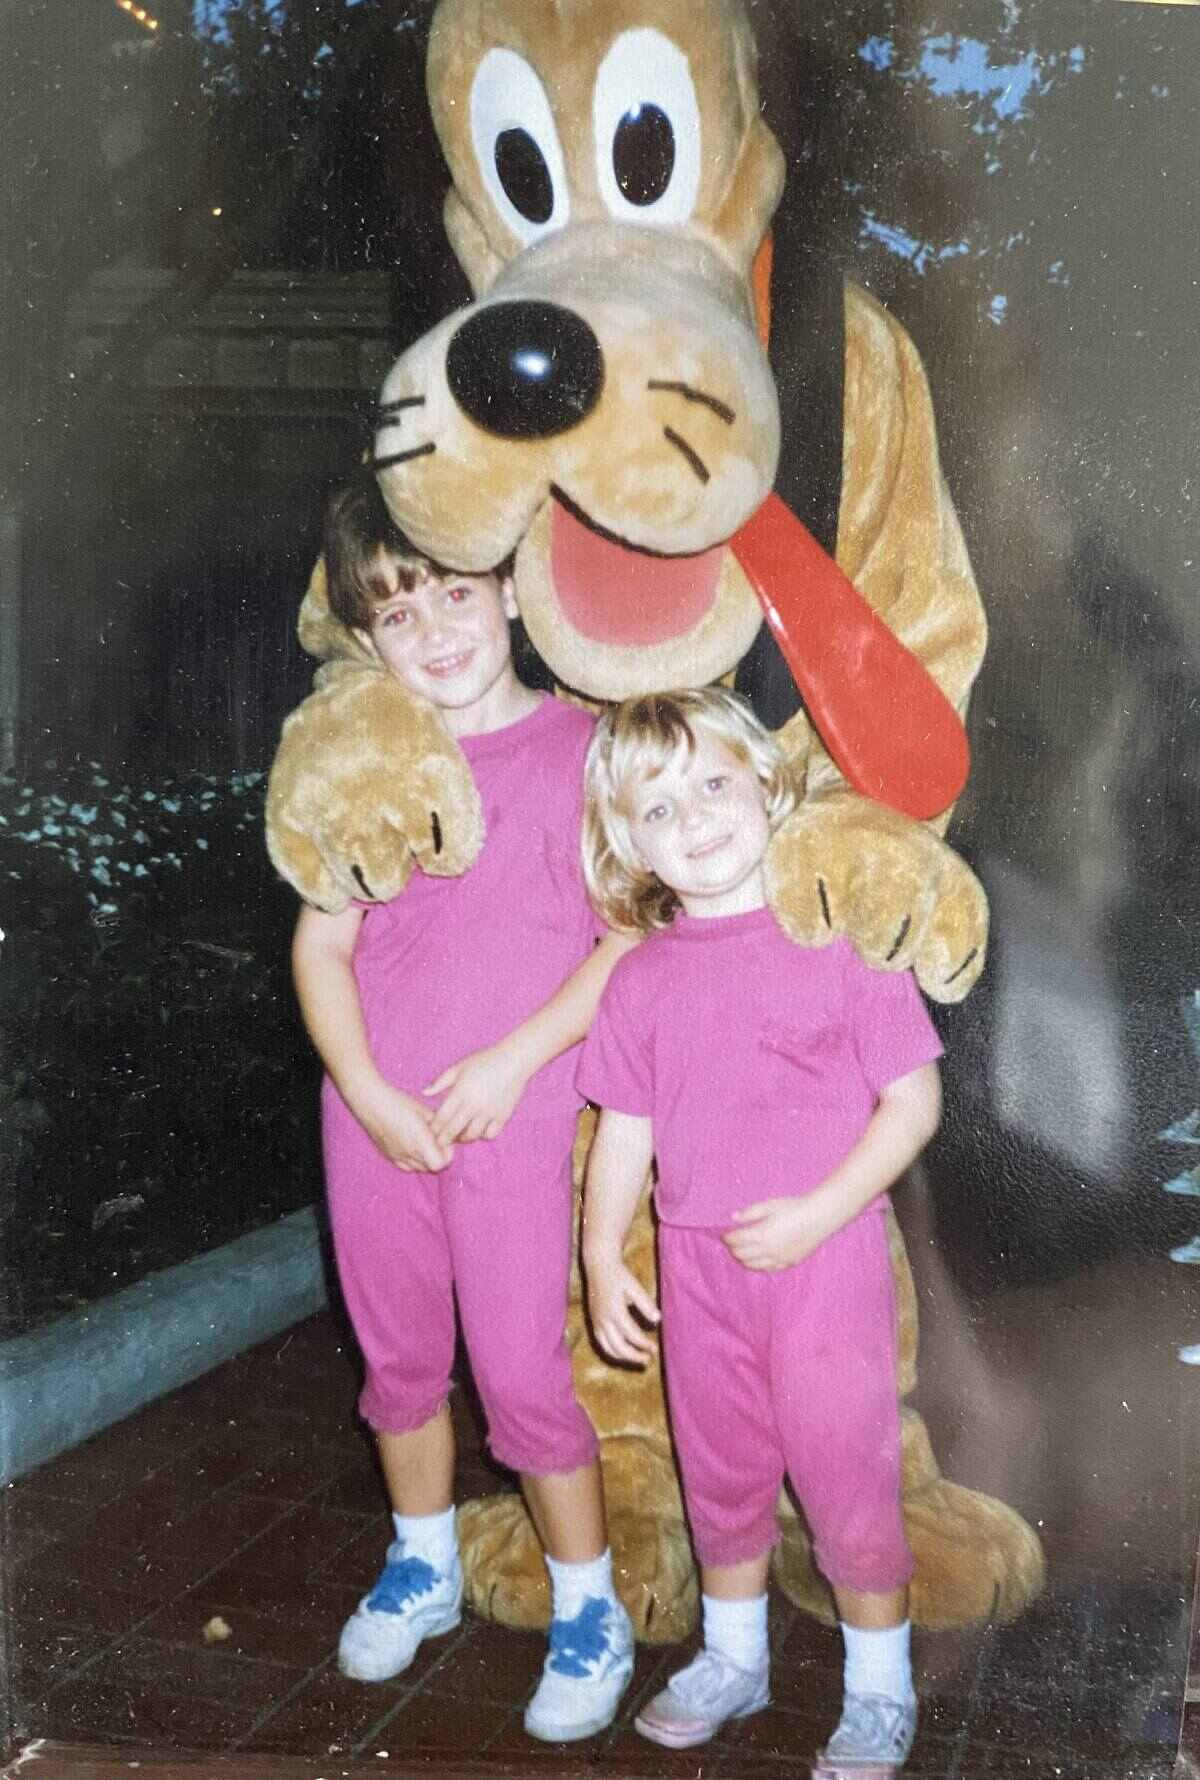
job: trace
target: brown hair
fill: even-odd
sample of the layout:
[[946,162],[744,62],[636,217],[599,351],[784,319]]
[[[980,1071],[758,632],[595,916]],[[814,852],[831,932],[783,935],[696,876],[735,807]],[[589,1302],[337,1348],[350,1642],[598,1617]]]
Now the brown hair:
[[691,756],[701,734],[714,739],[754,772],[763,794],[770,829],[773,834],[795,807],[796,792],[787,763],[774,740],[738,694],[716,687],[632,698],[602,715],[590,744],[585,769],[586,804],[583,835],[583,871],[593,906],[611,928],[644,932],[669,927],[680,907],[676,894],[643,866],[634,847],[629,824],[631,793],[682,753]]
[[376,609],[393,591],[380,572],[380,556],[392,559],[400,588],[407,593],[425,580],[449,575],[452,571],[416,548],[390,517],[374,475],[365,473],[330,495],[325,512],[324,543],[328,603],[333,615],[351,629],[369,630]]

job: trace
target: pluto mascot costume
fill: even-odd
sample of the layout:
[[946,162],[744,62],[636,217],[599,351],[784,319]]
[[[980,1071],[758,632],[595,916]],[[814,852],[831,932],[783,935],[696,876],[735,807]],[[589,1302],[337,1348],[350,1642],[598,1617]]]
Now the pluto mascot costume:
[[[983,966],[988,909],[979,883],[941,836],[968,769],[962,717],[985,644],[985,624],[956,516],[941,475],[927,381],[911,340],[870,296],[813,265],[786,201],[784,157],[759,112],[755,43],[739,0],[439,0],[426,64],[429,104],[453,182],[444,209],[445,232],[476,296],[406,351],[384,383],[374,463],[395,521],[434,560],[479,573],[515,552],[515,592],[526,633],[561,689],[594,702],[731,679],[778,734],[804,797],[769,854],[770,901],[785,931],[808,946],[845,932],[870,964],[911,969],[933,1000],[961,999]],[[394,898],[414,868],[451,876],[469,869],[483,836],[480,806],[465,761],[436,718],[373,665],[329,613],[319,564],[299,615],[302,645],[324,662],[314,692],[287,721],[269,789],[269,845],[277,867],[309,902],[336,911],[351,897]],[[599,1433],[618,1587],[642,1639],[673,1641],[691,1629],[698,1595],[656,1366],[641,1375],[604,1363],[588,1340],[576,1279],[569,1320],[578,1392]],[[1042,1585],[1037,1538],[1011,1508],[942,1479],[920,1416],[905,1409],[905,1515],[916,1558],[912,1617],[930,1628],[1017,1614]],[[476,1610],[515,1626],[545,1626],[550,1602],[539,1546],[516,1493],[464,1504],[459,1524],[469,1598]],[[794,1601],[828,1619],[833,1608],[796,1513],[782,1500],[776,1578]],[[915,1385],[917,1307],[902,1240],[892,1223],[901,1310],[900,1395]],[[629,1263],[653,1282],[653,1233],[647,1201],[630,1236]]]

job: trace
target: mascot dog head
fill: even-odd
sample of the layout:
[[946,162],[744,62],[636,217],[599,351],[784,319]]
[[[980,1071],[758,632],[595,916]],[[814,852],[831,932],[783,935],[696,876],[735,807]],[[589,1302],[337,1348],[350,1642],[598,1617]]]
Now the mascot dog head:
[[[405,532],[435,559],[482,571],[516,550],[516,596],[530,639],[559,681],[595,698],[616,699],[649,687],[705,684],[734,667],[759,629],[763,611],[724,543],[770,492],[780,444],[775,384],[756,330],[751,269],[783,186],[783,157],[758,112],[754,46],[746,18],[724,0],[440,0],[429,43],[428,86],[433,117],[454,182],[445,205],[446,231],[479,301],[448,317],[398,360],[383,390],[375,456],[386,501]],[[302,640],[317,654],[332,652],[310,623]]]
[[[374,462],[388,506],[404,532],[435,560],[478,573],[515,552],[515,598],[529,638],[558,682],[594,699],[618,699],[662,687],[707,685],[743,664],[766,619],[792,673],[767,720],[782,723],[803,701],[830,755],[851,786],[923,819],[947,810],[967,776],[966,736],[950,701],[772,490],[780,455],[780,400],[765,350],[771,254],[767,232],[783,189],[783,154],[759,114],[754,43],[738,0],[439,0],[431,32],[426,78],[433,118],[454,181],[444,209],[448,236],[478,298],[427,333],[395,364],[382,389]],[[354,655],[354,643],[330,618],[318,574],[301,614],[300,641],[316,656]],[[806,388],[790,378],[791,432]]]

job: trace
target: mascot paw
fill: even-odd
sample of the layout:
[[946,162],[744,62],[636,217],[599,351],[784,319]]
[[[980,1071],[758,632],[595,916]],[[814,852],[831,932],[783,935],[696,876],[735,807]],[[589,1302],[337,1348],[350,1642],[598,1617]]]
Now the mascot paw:
[[[464,1502],[458,1510],[457,1524],[468,1606],[481,1616],[516,1629],[547,1629],[550,1618],[550,1595],[542,1549],[519,1494],[510,1492]],[[680,1641],[695,1627],[698,1607],[698,1580],[684,1522],[617,1508],[609,1513],[616,1590],[629,1613],[638,1641],[657,1644]]]
[[267,797],[267,845],[275,867],[306,901],[328,912],[337,912],[351,900],[386,901],[401,893],[415,864],[432,875],[458,876],[473,863],[483,839],[483,820],[477,792],[465,760],[432,708],[413,700],[394,680],[374,667],[332,664],[318,674],[318,688],[287,718],[270,778]]
[[804,803],[774,836],[767,861],[769,899],[783,929],[801,945],[822,945],[838,934],[849,938],[868,965],[894,969],[911,968],[925,993],[938,1003],[956,1002],[964,997],[983,968],[987,933],[987,901],[981,885],[963,861],[930,828],[887,807],[852,794],[837,794]]
[[[1039,1541],[1030,1527],[1013,1509],[996,1499],[940,1479],[904,1503],[905,1524],[916,1567],[911,1585],[910,1612],[913,1623],[926,1630],[948,1630],[989,1622],[1007,1622],[1018,1617],[1040,1595],[1045,1582],[1044,1559]],[[808,1534],[794,1513],[783,1519],[783,1537],[773,1556],[772,1571],[784,1594],[803,1610],[827,1624],[835,1624],[836,1612],[829,1587],[815,1566]]]

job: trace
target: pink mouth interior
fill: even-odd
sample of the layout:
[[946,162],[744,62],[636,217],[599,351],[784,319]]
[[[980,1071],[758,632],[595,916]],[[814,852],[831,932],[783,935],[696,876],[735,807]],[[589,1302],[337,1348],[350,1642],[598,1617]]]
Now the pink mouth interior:
[[565,617],[578,632],[595,642],[626,646],[658,644],[684,635],[700,623],[714,604],[725,546],[721,544],[697,555],[662,557],[646,554],[598,535],[555,499],[551,519],[550,567],[556,594]]

